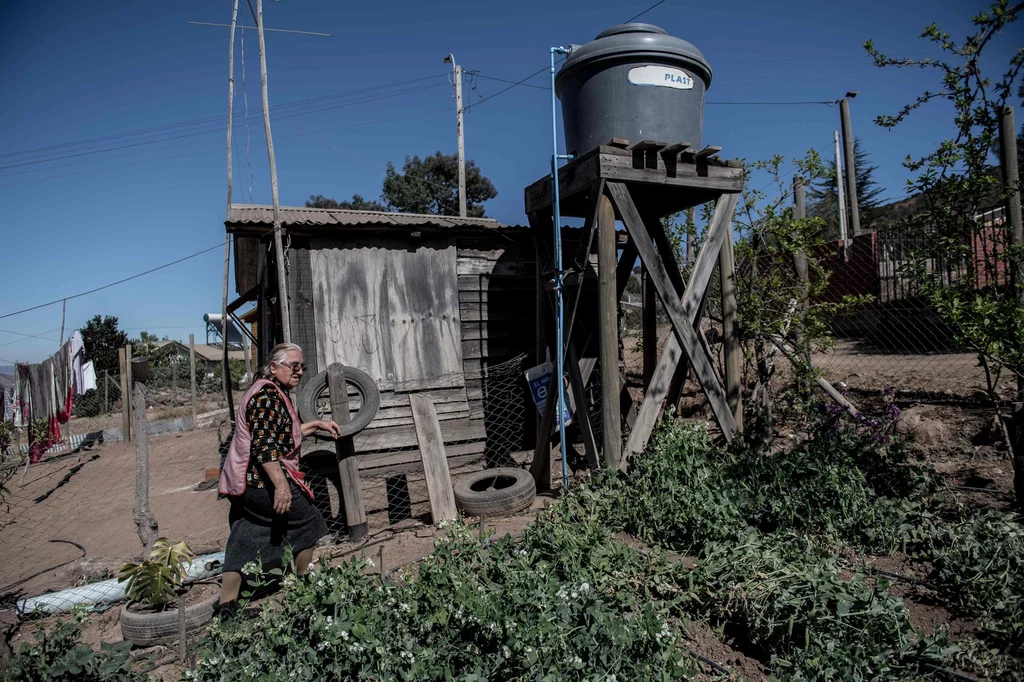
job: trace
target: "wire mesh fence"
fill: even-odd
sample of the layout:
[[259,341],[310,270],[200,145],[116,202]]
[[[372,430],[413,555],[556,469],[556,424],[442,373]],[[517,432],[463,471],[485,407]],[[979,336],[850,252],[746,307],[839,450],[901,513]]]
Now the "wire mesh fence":
[[[25,469],[24,458],[12,447],[0,462],[5,491],[0,512],[0,613],[27,619],[67,609],[78,602],[102,611],[125,600],[124,585],[116,579],[124,563],[140,559],[144,549],[134,519],[137,442],[94,442],[70,452],[51,455]],[[148,441],[150,469],[149,505],[157,520],[159,536],[186,541],[197,556],[190,571],[190,580],[202,581],[217,571],[228,532],[228,501],[218,495],[214,484],[230,434],[225,423],[219,429],[209,428],[161,437],[154,434]],[[457,485],[463,476],[487,467],[522,465],[526,457],[528,410],[534,409],[523,376],[525,355],[464,375],[462,388],[468,412],[451,412],[439,401],[440,428],[453,484]],[[370,534],[416,528],[431,522],[430,501],[414,426],[405,423],[360,432],[362,450],[372,443],[374,450],[359,452],[359,478]],[[333,442],[316,444],[303,460],[316,500],[332,534],[324,542],[347,542],[347,523]],[[383,418],[404,421],[391,406],[380,408]],[[160,390],[147,386],[150,403]]]
[[[456,485],[462,476],[486,468],[521,465],[526,457],[525,444],[532,439],[527,437],[527,410],[532,408],[523,376],[525,355],[501,363],[455,376],[438,378],[434,383],[444,387],[422,392],[434,402],[452,482]],[[428,522],[430,517],[429,495],[407,394],[382,395],[380,415],[372,425],[354,438],[369,532],[373,533],[391,527]],[[333,446],[325,444],[304,457],[304,468],[330,532],[340,538],[347,534],[341,479]],[[317,412],[324,417],[330,417],[329,398],[320,396]],[[350,394],[350,410],[355,413],[361,408],[360,397],[353,390]]]

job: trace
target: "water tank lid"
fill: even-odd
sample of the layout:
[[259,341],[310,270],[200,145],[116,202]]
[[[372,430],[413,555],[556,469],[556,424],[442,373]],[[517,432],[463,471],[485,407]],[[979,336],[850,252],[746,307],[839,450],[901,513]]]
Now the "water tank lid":
[[583,65],[598,61],[623,57],[638,58],[667,58],[679,61],[702,77],[706,87],[710,85],[712,76],[711,67],[700,51],[692,44],[684,40],[670,35],[663,29],[655,25],[643,23],[628,23],[614,26],[602,32],[591,42],[573,51],[566,60],[556,77],[556,89],[560,90],[560,82]]

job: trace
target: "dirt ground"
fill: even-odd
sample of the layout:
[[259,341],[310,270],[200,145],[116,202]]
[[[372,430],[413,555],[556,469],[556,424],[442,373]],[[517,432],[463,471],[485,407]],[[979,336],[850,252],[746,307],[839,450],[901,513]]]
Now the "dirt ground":
[[[0,626],[15,619],[10,607],[14,599],[112,577],[123,563],[136,557],[142,549],[131,514],[135,491],[135,445],[118,443],[48,459],[30,468],[22,486],[19,474],[11,483],[10,509],[0,511],[0,583],[7,594],[0,604]],[[949,491],[974,506],[1008,510],[1012,501],[1013,472],[1001,435],[993,422],[993,409],[972,400],[985,379],[972,356],[869,356],[841,346],[837,351],[815,360],[830,379],[862,392],[851,394],[866,412],[879,409],[883,386],[897,386],[901,431],[917,456],[931,464],[950,485],[980,489]],[[195,432],[151,439],[150,503],[164,537],[187,540],[198,555],[223,548],[227,533],[228,502],[218,499],[215,489],[197,490],[206,468],[219,466],[217,429],[204,429]],[[385,572],[409,564],[428,554],[439,531],[423,523],[423,515],[390,527],[375,517],[370,536],[358,545],[345,542],[320,547],[319,563],[335,563],[364,552]],[[729,643],[729,638],[703,622],[690,625],[686,647],[746,680],[766,680],[764,665]],[[895,579],[889,590],[904,599],[913,625],[926,631],[945,624],[955,638],[974,631],[973,621],[953,617],[926,586]],[[84,639],[91,644],[120,641],[119,606],[90,616]],[[177,679],[183,669],[170,649],[159,648],[136,652],[141,667],[157,666],[150,674],[153,679]],[[870,567],[912,577],[924,576],[928,569],[898,556],[862,558]],[[517,534],[533,520],[536,510],[554,501],[540,496],[530,513],[486,522],[485,527],[501,534]],[[634,343],[626,348],[626,367],[631,378],[641,355]],[[32,624],[24,625],[13,642],[16,647],[32,634]],[[700,398],[692,389],[687,396],[698,415]],[[85,556],[72,544],[54,540],[75,542],[85,548]],[[558,481],[560,461],[551,462]]]

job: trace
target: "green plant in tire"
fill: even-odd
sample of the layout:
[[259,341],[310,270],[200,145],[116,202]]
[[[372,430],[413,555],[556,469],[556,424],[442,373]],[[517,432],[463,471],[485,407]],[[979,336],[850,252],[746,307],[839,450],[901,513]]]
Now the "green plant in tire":
[[152,607],[161,610],[179,594],[188,569],[195,555],[184,541],[172,544],[167,538],[160,538],[155,541],[148,559],[138,563],[127,563],[120,570],[118,582],[127,582],[126,593],[130,599]]

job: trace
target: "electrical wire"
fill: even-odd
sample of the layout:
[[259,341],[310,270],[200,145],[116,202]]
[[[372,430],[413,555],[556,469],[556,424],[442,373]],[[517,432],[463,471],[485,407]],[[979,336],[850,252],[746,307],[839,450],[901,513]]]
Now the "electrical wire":
[[[62,144],[1,154],[0,158],[23,157],[16,162],[0,166],[0,170],[4,170],[59,161],[82,156],[107,153],[118,150],[176,140],[201,134],[222,132],[223,121],[218,117],[195,120]],[[358,105],[379,100],[402,96],[443,85],[439,83],[425,85],[421,83],[445,75],[438,75],[391,84],[302,100],[272,107],[271,112],[276,116],[304,116]],[[242,112],[235,115],[235,121],[241,123],[245,121],[247,114]],[[61,149],[68,149],[66,153],[54,153]],[[406,85],[418,85],[410,88],[399,87]],[[380,90],[391,90],[381,94]]]
[[480,78],[516,85],[521,84],[527,87],[538,89],[547,92],[549,90],[546,86],[541,86],[528,83],[518,83],[515,81],[486,75],[479,72],[474,72],[474,75]]
[[707,101],[704,103],[708,105],[763,106],[817,105],[824,105],[833,106],[837,104],[838,100],[830,100],[826,101],[793,101],[789,102],[771,101],[752,101],[748,102],[726,101]]
[[622,23],[631,23],[636,19],[644,15],[665,2],[667,0],[660,0],[643,11]]
[[0,320],[60,303],[64,301],[86,296],[141,277],[183,262],[222,247],[222,242],[217,245],[207,248],[176,260],[96,288],[90,290],[59,298],[52,301],[13,312],[0,315]]

